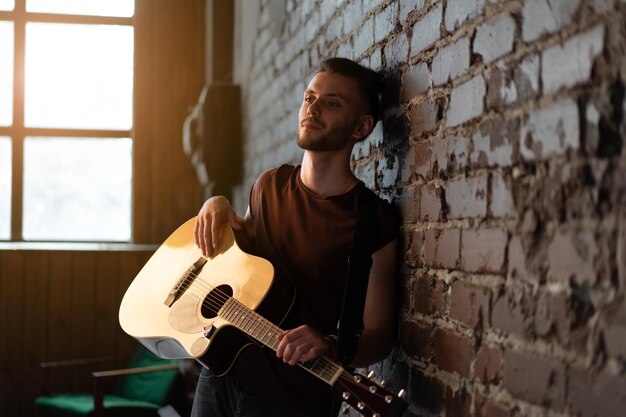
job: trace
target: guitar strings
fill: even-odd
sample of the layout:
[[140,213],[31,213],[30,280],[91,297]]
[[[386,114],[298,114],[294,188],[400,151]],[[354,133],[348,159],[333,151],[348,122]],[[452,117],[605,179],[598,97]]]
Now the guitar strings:
[[[217,287],[214,287],[200,278],[192,270],[187,273],[183,281],[179,287],[186,291],[196,282],[198,287],[202,290],[207,291],[207,295],[203,297],[202,305],[208,307],[217,314],[231,297],[236,303],[236,308],[244,307],[244,313],[251,313],[253,319],[256,315],[257,320],[262,322],[261,324],[262,328],[268,327],[267,331],[282,332],[280,328],[253,310],[244,305],[233,297],[225,293]],[[342,380],[361,385],[368,389],[366,385],[356,381],[353,376],[333,361],[323,356],[320,356],[315,359],[316,363],[319,361],[325,362],[323,373],[330,366],[330,370],[334,376],[339,370],[340,372],[336,382],[340,383],[346,391],[348,391],[359,400],[362,399]],[[191,289],[194,294],[202,299],[201,295]],[[376,393],[371,393],[377,396],[384,398],[382,394]],[[277,342],[274,338],[273,343]],[[308,370],[306,366],[302,366]],[[189,278],[192,278],[189,283]]]

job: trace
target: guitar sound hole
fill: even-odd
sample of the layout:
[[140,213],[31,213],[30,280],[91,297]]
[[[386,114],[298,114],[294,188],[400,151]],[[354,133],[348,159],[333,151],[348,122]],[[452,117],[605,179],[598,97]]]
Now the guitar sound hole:
[[232,288],[228,285],[223,284],[217,287],[210,291],[204,300],[202,306],[201,313],[204,317],[208,319],[216,317],[218,314],[219,310],[224,304],[233,294]]

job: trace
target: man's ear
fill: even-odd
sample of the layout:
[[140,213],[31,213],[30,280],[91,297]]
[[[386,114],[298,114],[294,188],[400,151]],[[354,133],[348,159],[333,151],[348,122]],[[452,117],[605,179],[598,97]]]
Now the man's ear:
[[353,138],[354,136],[356,142],[363,140],[367,137],[374,127],[374,120],[372,116],[367,114],[362,116],[360,120],[353,133]]

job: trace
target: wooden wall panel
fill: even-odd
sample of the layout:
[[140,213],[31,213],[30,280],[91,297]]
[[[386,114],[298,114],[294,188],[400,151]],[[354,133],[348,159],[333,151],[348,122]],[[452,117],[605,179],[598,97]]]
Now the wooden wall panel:
[[[136,12],[136,84],[137,94],[135,108],[135,154],[134,189],[138,191],[134,195],[134,227],[133,234],[135,243],[160,243],[183,222],[197,213],[202,203],[202,192],[194,172],[182,149],[182,127],[189,108],[196,103],[204,82],[204,0],[177,2],[170,0],[138,0]],[[140,74],[149,74],[145,80]]]
[[23,338],[23,357],[21,367],[22,383],[21,402],[23,410],[23,415],[35,415],[35,407],[32,399],[40,394],[40,390],[44,383],[44,377],[39,364],[46,355],[46,342],[48,335],[46,329],[48,305],[48,290],[49,286],[48,271],[48,252],[24,252],[24,274],[22,279],[25,290],[25,295],[22,314],[23,320],[22,324]]
[[63,391],[83,391],[91,388],[90,366],[53,369],[41,369],[40,363],[60,360],[90,358],[105,356],[119,357],[121,361],[111,361],[95,367],[100,368],[122,365],[139,344],[121,330],[118,319],[119,305],[127,287],[151,255],[152,251],[106,252],[78,251],[0,251],[0,362],[0,416],[35,416],[34,399],[39,395]]
[[21,318],[24,287],[24,282],[22,278],[24,274],[24,253],[3,253],[0,266],[0,337],[2,341],[0,345],[0,415],[12,416],[18,413],[20,404],[15,400],[20,398],[20,394],[23,387],[23,382],[19,375],[22,361],[23,337]]

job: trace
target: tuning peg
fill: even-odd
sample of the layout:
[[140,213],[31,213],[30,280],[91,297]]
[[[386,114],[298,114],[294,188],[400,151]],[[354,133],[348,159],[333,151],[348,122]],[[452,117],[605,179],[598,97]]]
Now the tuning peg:
[[375,374],[375,373],[372,369],[367,375],[368,380],[369,379],[373,379],[372,378]]
[[388,383],[387,381],[383,379],[383,380],[380,381],[380,386],[385,387],[386,387]]
[[407,394],[405,390],[403,389],[401,389],[398,394],[398,397],[404,400],[405,399],[406,399]]
[[348,413],[350,409],[350,405],[346,403],[343,403],[341,410],[341,413],[344,414],[348,414]]

